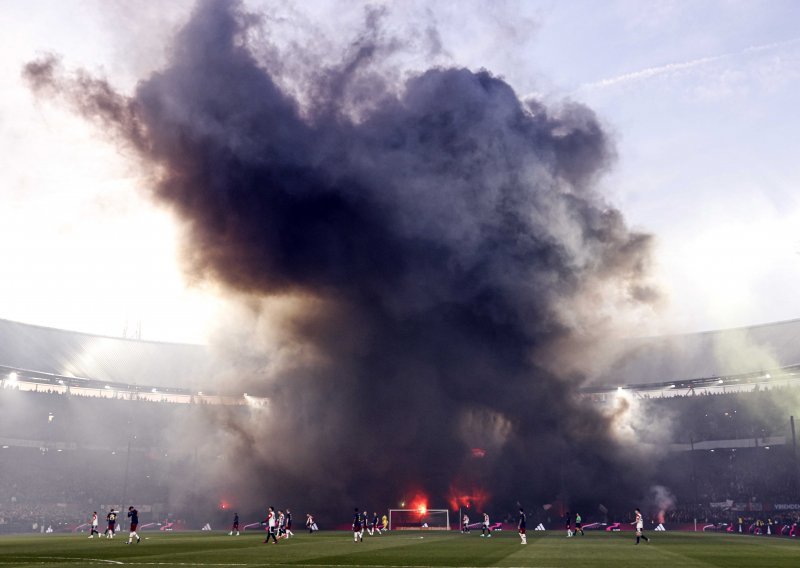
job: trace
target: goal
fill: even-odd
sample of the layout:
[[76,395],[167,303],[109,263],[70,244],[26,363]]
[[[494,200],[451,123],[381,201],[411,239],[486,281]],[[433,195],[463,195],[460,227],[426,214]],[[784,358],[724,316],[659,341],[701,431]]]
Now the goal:
[[449,511],[445,509],[427,509],[423,511],[418,509],[389,509],[389,526],[390,530],[450,530],[449,517]]

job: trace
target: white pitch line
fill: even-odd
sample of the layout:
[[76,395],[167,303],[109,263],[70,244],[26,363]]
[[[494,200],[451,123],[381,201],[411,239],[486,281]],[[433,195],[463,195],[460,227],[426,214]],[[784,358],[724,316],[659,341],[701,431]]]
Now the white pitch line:
[[[127,562],[105,559],[45,556],[25,557],[0,557],[0,565],[4,564],[3,560],[19,560],[34,563],[47,564],[46,560],[65,560],[75,563],[79,562],[90,563],[135,566],[211,566],[223,567],[246,566],[262,566],[262,563],[251,564],[245,563],[221,563],[187,562]],[[359,564],[357,568],[486,568],[474,566],[432,566],[415,564],[411,565]],[[274,566],[289,566],[307,568],[342,568],[343,564],[327,564],[311,563],[307,564],[295,563],[269,563]],[[524,567],[505,566],[501,568],[556,568],[546,566]]]
[[[467,566],[446,566],[438,565],[434,566],[413,564],[415,565],[376,565],[358,564],[353,566],[357,568],[485,568],[487,567]],[[270,562],[269,566],[292,566],[301,567],[324,568],[341,568],[345,565],[339,564],[323,564],[277,563]],[[497,568],[559,568],[550,566],[530,566],[526,567],[512,566],[501,566]],[[261,564],[256,564],[260,566]]]
[[70,557],[60,557],[46,556],[24,557],[20,556],[18,557],[0,557],[0,566],[5,563],[4,560],[27,561],[31,563],[48,564],[50,560],[69,561],[76,563],[89,563],[138,566],[209,566],[225,567],[246,566],[249,564],[241,563],[203,563],[181,562],[126,562],[114,560]]
[[[43,560],[66,560],[76,562],[87,562],[91,563],[136,566],[194,566],[198,567],[207,566],[227,567],[242,566],[263,566],[263,563],[252,564],[242,563],[204,563],[182,562],[126,562],[113,560],[84,558],[66,557],[36,556],[38,557],[5,557],[0,560],[0,566],[5,562],[1,561],[13,558],[17,560],[26,560],[30,563],[48,564]],[[414,564],[413,565],[358,564],[357,568],[486,568],[474,566],[435,566]],[[315,563],[311,564],[293,563],[268,563],[272,566],[286,566],[306,568],[342,568],[343,564],[321,564]],[[557,568],[546,566],[523,567],[511,566],[503,566],[502,568]]]
[[123,562],[119,561],[103,559],[82,558],[72,557],[62,557],[44,556],[26,557],[21,556],[17,557],[3,557],[3,559],[12,558],[16,560],[29,561],[34,562],[38,561],[57,560],[65,560],[73,562],[84,562],[120,565],[124,564]]

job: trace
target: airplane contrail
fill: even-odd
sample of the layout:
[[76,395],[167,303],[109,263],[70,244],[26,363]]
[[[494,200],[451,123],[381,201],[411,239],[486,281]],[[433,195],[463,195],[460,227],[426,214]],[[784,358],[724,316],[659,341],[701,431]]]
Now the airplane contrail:
[[725,53],[718,55],[699,58],[687,61],[655,66],[605,79],[580,85],[576,91],[588,89],[604,88],[640,80],[645,80],[650,78],[697,67],[736,56],[766,51],[787,46],[800,42],[800,37],[789,40],[749,47],[738,51]]

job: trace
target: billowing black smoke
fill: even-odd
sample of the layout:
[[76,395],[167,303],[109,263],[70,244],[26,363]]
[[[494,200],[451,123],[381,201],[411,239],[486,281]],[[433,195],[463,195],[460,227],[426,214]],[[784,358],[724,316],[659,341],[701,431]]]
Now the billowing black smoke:
[[[497,506],[551,501],[557,497],[610,500],[632,487],[636,475],[621,458],[607,419],[574,396],[581,377],[556,371],[556,362],[570,360],[570,340],[592,310],[602,313],[612,292],[638,303],[649,296],[642,283],[651,239],[627,229],[619,212],[605,203],[593,185],[614,156],[610,140],[589,108],[566,103],[554,111],[538,101],[523,103],[507,83],[487,71],[435,67],[397,84],[380,74],[380,23],[370,15],[367,32],[336,65],[313,70],[295,68],[289,54],[278,66],[258,56],[251,31],[261,21],[231,1],[202,2],[177,38],[167,67],[142,81],[131,98],[121,95],[106,82],[82,72],[67,75],[54,57],[28,64],[24,74],[39,95],[63,97],[136,150],[152,173],[154,198],[172,207],[188,226],[187,255],[191,271],[251,298],[285,299],[296,307],[281,323],[284,340],[296,346],[297,359],[280,371],[240,378],[245,391],[271,398],[260,420],[244,424],[234,416],[220,422],[236,433],[235,474],[257,504],[302,502],[310,508],[346,511],[353,505],[386,507],[419,490],[436,506],[455,496],[489,493]],[[304,80],[301,97],[287,86]]]

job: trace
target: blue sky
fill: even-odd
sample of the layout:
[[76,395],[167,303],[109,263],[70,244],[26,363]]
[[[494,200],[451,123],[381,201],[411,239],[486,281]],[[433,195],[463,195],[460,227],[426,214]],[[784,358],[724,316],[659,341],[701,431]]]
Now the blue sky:
[[[595,110],[617,142],[618,160],[601,184],[610,202],[622,210],[631,226],[657,235],[654,272],[667,300],[658,317],[642,324],[641,334],[695,331],[800,317],[800,213],[797,94],[800,86],[800,3],[788,1],[607,1],[551,1],[543,2],[388,2],[387,27],[403,35],[435,22],[444,51],[434,62],[487,69],[505,78],[521,96],[536,96],[556,106],[566,99],[583,102]],[[73,1],[5,0],[0,10],[0,218],[0,317],[114,335],[142,320],[143,335],[152,339],[203,341],[226,302],[214,287],[185,281],[179,262],[180,231],[167,213],[151,205],[131,158],[63,109],[35,102],[18,77],[20,65],[44,51],[60,52],[66,65],[104,73],[124,90],[163,63],[168,36],[189,11],[192,3]],[[301,34],[313,29],[335,46],[350,38],[361,21],[364,3],[326,1],[297,3],[247,2],[254,7],[272,7]],[[431,63],[419,54],[402,61],[407,70],[421,69]]]

